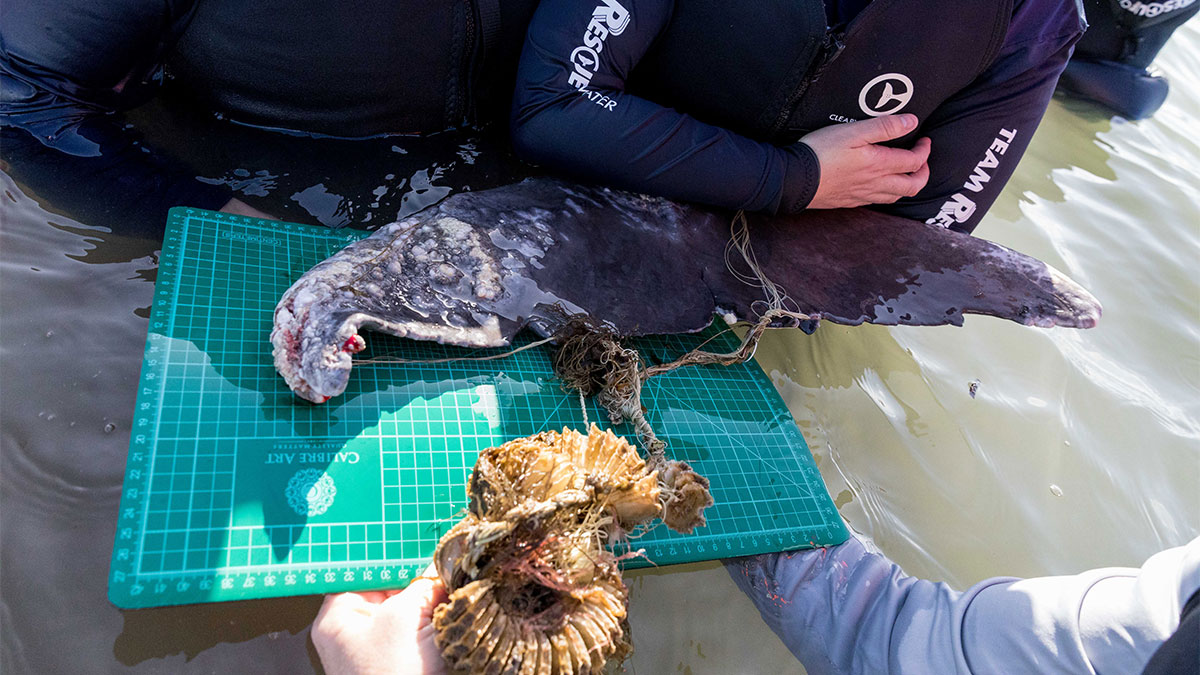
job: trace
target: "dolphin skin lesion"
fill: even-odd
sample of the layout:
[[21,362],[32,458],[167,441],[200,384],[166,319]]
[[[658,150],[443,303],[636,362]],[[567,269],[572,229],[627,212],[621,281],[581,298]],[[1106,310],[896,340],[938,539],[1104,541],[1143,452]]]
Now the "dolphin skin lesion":
[[[552,336],[574,316],[584,315],[621,337],[702,331],[717,314],[728,321],[757,321],[763,313],[764,291],[738,260],[727,261],[731,214],[647,196],[538,177],[487,191],[460,193],[350,245],[305,273],[284,295],[276,308],[272,341],[276,367],[296,395],[318,404],[345,391],[355,354],[364,347],[363,329],[464,347],[503,347],[525,326]],[[1098,322],[1102,307],[1088,291],[1045,263],[992,242],[863,208],[776,217],[747,214],[745,225],[754,248],[758,279],[769,279],[796,313],[842,324],[928,325],[961,324],[966,313],[990,315],[1032,326],[1090,328]]]

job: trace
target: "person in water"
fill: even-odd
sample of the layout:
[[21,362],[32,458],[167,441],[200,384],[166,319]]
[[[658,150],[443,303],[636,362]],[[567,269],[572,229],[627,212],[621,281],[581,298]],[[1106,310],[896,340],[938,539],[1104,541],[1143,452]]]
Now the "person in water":
[[88,214],[87,222],[123,220],[152,222],[161,228],[170,207],[180,205],[261,215],[226,186],[203,183],[185,161],[159,148],[143,146],[117,115],[162,95],[173,105],[212,112],[241,123],[344,138],[370,137],[393,132],[430,132],[506,118],[517,59],[535,0],[365,0],[352,5],[316,0],[269,3],[226,0],[5,0],[0,6],[0,137],[7,171],[33,191],[67,212]]
[[[1200,674],[1200,538],[1150,557],[1140,569],[1111,567],[1071,575],[1024,579],[1001,577],[983,580],[964,592],[904,574],[900,567],[853,535],[846,543],[832,547],[730,559],[723,562],[737,586],[751,598],[765,621],[812,675],[839,673],[1111,673],[1157,675]],[[312,638],[327,673],[337,675],[374,673],[439,674],[447,672],[433,637],[432,611],[447,595],[432,569],[402,592],[328,595],[313,625]]]
[[743,4],[662,0],[542,0],[516,74],[518,56],[537,0],[371,0],[350,13],[335,4],[311,0],[272,5],[224,0],[112,0],[7,0],[0,28],[0,123],[5,159],[17,179],[68,212],[99,206],[120,218],[161,220],[175,204],[256,214],[226,187],[200,182],[182,162],[138,143],[112,115],[143,103],[166,85],[172,96],[240,122],[341,137],[429,131],[505,118],[514,79],[513,142],[521,155],[561,170],[637,190],[726,207],[772,212],[896,202],[889,211],[969,232],[974,228],[1020,160],[1083,24],[1076,0],[834,0]]
[[1176,29],[1200,12],[1200,2],[1190,0],[1084,0],[1090,27],[1079,43],[1059,82],[1059,91],[1068,96],[1095,102],[1115,113],[1131,119],[1142,119],[1153,115],[1164,102],[1169,91],[1167,79],[1148,70],[1152,62]]
[[885,211],[965,232],[972,232],[1011,176],[1047,106],[1059,76],[1085,26],[1077,0],[826,0],[822,3],[785,1],[746,3],[657,0],[542,0],[534,15],[519,66],[511,127],[514,146],[520,156],[593,181],[733,209],[790,213],[804,209],[886,204]]

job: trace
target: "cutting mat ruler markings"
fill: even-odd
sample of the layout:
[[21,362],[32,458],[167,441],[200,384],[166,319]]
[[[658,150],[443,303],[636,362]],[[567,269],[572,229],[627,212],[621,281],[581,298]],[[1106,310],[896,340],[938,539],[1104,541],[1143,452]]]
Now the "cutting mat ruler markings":
[[[566,393],[552,374],[548,351],[537,347],[496,361],[356,365],[346,394],[318,407],[295,399],[274,369],[267,339],[277,298],[308,268],[368,233],[325,229],[182,208],[172,210],[162,249],[112,562],[109,597],[120,607],[138,607],[394,587],[422,573],[440,536],[466,507],[465,482],[479,450],[546,429],[584,426],[577,396]],[[709,478],[717,505],[708,511],[709,525],[686,537],[657,526],[634,544],[659,565],[842,542],[847,536],[800,433],[766,375],[753,363],[732,367],[687,368],[650,381],[644,394],[652,422],[675,455]],[[418,360],[506,351],[467,350],[370,334],[362,359],[383,354]],[[682,354],[718,332],[714,328],[699,335],[644,339],[637,346],[663,360]],[[732,349],[736,339],[727,333],[710,342],[709,349]],[[589,401],[588,419],[605,422],[605,413]],[[649,560],[631,559],[629,567],[650,565]]]

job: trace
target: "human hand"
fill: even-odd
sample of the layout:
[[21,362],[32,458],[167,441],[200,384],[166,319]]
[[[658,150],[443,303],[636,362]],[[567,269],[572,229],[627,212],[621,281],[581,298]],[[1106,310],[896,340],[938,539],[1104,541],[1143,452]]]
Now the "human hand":
[[808,208],[826,209],[892,203],[903,197],[916,195],[925,185],[929,177],[928,159],[931,147],[930,138],[919,138],[910,151],[876,144],[903,136],[917,127],[916,115],[900,114],[829,126],[812,132],[799,139],[814,151],[820,163],[820,184]]
[[232,198],[223,206],[219,210],[226,213],[270,220],[278,220],[278,218],[257,209],[236,198]]
[[435,634],[432,619],[434,608],[447,600],[447,595],[444,587],[431,566],[423,576],[415,580],[404,590],[338,594],[327,596],[313,625],[312,638],[326,673],[332,675],[404,674],[442,675],[449,673],[434,640]]

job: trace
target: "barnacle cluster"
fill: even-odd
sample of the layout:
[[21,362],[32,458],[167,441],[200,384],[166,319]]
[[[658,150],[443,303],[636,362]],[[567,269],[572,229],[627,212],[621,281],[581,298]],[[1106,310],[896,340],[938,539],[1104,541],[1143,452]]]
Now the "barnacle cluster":
[[478,459],[469,486],[470,512],[443,536],[434,555],[436,567],[449,592],[449,600],[434,611],[438,645],[450,668],[474,672],[552,675],[601,672],[608,661],[623,659],[631,649],[627,628],[628,592],[618,571],[618,559],[604,545],[640,524],[663,514],[664,493],[659,476],[626,440],[592,426],[587,435],[575,431],[545,432],[483,451]]

